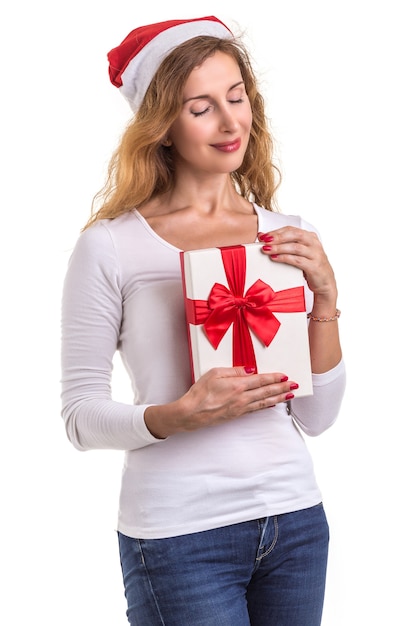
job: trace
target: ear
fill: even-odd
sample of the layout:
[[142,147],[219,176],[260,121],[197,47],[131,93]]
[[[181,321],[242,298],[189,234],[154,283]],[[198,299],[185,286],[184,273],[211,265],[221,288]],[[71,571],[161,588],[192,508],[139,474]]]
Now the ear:
[[162,141],[162,145],[166,147],[170,147],[172,145],[172,141],[168,138],[166,138]]

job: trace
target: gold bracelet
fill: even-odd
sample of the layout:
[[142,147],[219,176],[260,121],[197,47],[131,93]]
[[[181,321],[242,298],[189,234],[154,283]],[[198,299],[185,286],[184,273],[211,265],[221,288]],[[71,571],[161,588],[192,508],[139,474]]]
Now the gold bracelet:
[[307,314],[307,319],[310,319],[311,321],[322,322],[328,322],[335,321],[340,317],[341,313],[340,309],[336,309],[336,312],[334,316],[329,318],[322,318],[313,316],[311,312]]

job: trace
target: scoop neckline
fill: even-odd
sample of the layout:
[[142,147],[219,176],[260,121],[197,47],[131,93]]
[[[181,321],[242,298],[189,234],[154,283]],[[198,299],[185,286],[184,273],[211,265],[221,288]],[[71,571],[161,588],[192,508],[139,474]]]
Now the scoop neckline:
[[[151,236],[164,246],[169,248],[177,252],[183,252],[183,250],[177,247],[162,237],[151,227],[146,219],[138,210],[139,209],[134,208],[133,211],[136,216]],[[257,232],[261,231],[260,230],[260,213],[256,204],[252,202],[252,206],[257,216],[257,220],[258,224]],[[259,243],[258,237],[256,235],[255,241],[249,243]]]

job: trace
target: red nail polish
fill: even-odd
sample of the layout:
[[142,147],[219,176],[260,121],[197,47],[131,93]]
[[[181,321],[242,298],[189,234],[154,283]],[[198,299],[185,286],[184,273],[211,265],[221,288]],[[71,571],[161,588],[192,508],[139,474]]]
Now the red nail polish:
[[262,249],[265,251],[270,251],[272,250],[271,246],[265,245],[261,247],[263,248]]
[[266,235],[263,237],[263,241],[268,242],[272,242],[274,239],[274,237],[270,235]]
[[300,386],[296,383],[292,383],[290,386],[290,389],[293,390],[300,388],[298,387]]
[[294,398],[294,394],[292,393],[288,393],[285,397],[286,400],[289,400]]
[[245,366],[244,368],[246,373],[249,374],[251,374],[255,372],[255,367],[253,367]]
[[288,381],[288,376],[283,376],[280,381],[280,382],[284,382]]
[[277,259],[279,255],[278,254],[274,254],[269,256],[271,257],[269,258],[273,259]]

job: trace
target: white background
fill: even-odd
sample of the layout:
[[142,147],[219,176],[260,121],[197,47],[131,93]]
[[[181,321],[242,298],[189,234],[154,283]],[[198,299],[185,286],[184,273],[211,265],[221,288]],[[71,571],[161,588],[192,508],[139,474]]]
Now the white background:
[[[100,451],[79,453],[67,442],[60,416],[59,325],[61,288],[69,252],[89,214],[91,199],[103,182],[107,161],[130,115],[128,106],[108,80],[106,53],[132,29],[148,22],[212,14],[245,30],[273,123],[284,174],[279,199],[283,212],[300,214],[318,227],[338,278],[342,315],[340,324],[348,373],[348,389],[337,425],[319,438],[309,441],[326,506],[332,535],[327,594],[323,626],[417,625],[415,602],[415,417],[415,281],[416,139],[416,24],[412,1],[328,0],[285,0],[248,2],[211,0],[209,7],[179,0],[166,10],[130,0],[75,0],[67,4],[25,0],[3,9],[1,23],[1,289],[2,293],[1,504],[0,565],[3,575],[0,623],[10,626],[37,623],[44,625],[116,626],[125,624],[125,605],[119,568],[115,526],[122,453]],[[114,385],[116,397],[126,397],[127,385],[118,372]]]

